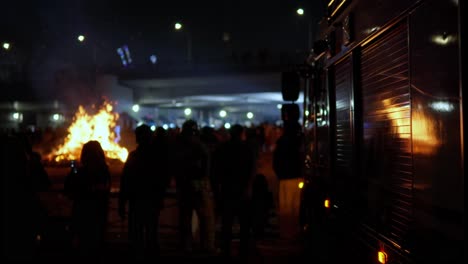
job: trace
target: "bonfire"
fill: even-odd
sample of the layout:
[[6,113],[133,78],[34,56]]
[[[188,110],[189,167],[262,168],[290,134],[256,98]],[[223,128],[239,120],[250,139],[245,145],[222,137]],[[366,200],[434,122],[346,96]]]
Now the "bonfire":
[[128,155],[128,151],[126,148],[119,146],[116,133],[114,132],[119,115],[116,113],[112,112],[113,108],[112,104],[105,101],[96,114],[92,115],[87,113],[83,106],[80,105],[78,110],[75,115],[72,123],[68,129],[68,134],[63,143],[49,154],[49,159],[58,162],[70,160],[77,160],[79,159],[82,147],[85,143],[91,140],[95,140],[100,143],[105,153],[107,158],[119,160],[125,162]]

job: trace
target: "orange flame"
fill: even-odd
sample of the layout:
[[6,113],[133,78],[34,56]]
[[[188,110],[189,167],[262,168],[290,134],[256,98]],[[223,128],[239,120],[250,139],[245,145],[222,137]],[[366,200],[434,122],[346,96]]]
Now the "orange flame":
[[115,141],[115,134],[113,130],[119,117],[117,113],[112,113],[113,106],[106,101],[96,115],[89,115],[81,105],[80,105],[77,113],[75,114],[74,121],[68,129],[68,134],[63,144],[53,151],[51,155],[57,163],[62,160],[77,160],[80,154],[83,144],[91,140],[95,140],[100,143],[107,157],[113,159],[118,159],[125,163],[128,155],[128,150],[125,148],[118,145]]

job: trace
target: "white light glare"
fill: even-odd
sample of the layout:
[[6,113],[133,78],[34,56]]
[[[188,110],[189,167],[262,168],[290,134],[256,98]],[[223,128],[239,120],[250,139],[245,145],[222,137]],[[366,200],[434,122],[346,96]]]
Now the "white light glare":
[[2,43],[4,44],[2,45],[5,50],[8,50],[10,48],[10,44],[8,42],[4,42],[6,43]]
[[60,119],[60,115],[56,113],[56,115],[55,113],[52,117],[54,121],[58,121]]
[[226,129],[230,129],[231,128],[231,124],[229,123],[225,123],[224,126]]
[[157,130],[156,129],[156,126],[154,125],[153,125],[149,128],[153,131]]
[[227,112],[224,110],[222,110],[219,112],[219,116],[223,118],[227,116]]
[[83,42],[85,39],[85,37],[83,35],[79,35],[77,38],[79,42]]
[[165,130],[168,130],[169,126],[166,124],[164,124],[163,127]]
[[134,104],[136,105],[133,105],[132,109],[134,112],[138,112],[140,108],[138,104]]
[[184,110],[184,114],[187,116],[191,114],[192,110],[189,108],[187,108]]
[[282,109],[282,104],[277,104],[277,109]]
[[19,119],[20,115],[18,112],[14,112],[16,113],[13,113],[13,118],[17,120]]
[[182,28],[182,24],[178,22],[174,24],[174,28],[177,30],[180,30]]
[[300,8],[299,7],[296,11],[298,15],[302,15],[300,16],[304,15],[304,9]]
[[254,115],[252,112],[248,112],[246,115],[248,119],[252,119]]
[[430,107],[435,110],[441,112],[449,112],[453,110],[454,108],[453,104],[446,102],[439,101],[435,102],[434,101],[431,105],[430,103]]

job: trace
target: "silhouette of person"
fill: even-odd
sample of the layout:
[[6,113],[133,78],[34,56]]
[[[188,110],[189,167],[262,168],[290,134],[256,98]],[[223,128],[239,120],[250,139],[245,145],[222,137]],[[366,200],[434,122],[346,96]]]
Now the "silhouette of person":
[[192,233],[192,216],[194,209],[198,218],[200,230],[200,240],[201,250],[210,253],[214,253],[215,247],[215,220],[213,195],[210,182],[210,162],[209,151],[205,145],[201,142],[197,123],[192,120],[188,120],[182,125],[182,130],[177,142],[175,157],[176,165],[176,185],[179,198],[179,224],[182,248],[189,254],[192,250],[192,244],[193,240]]
[[279,217],[280,237],[284,239],[293,240],[297,238],[300,233],[299,217],[300,199],[300,192],[298,185],[301,181],[304,157],[303,146],[303,137],[300,125],[295,121],[285,121],[283,133],[276,142],[276,147],[273,153],[273,169],[279,180]]
[[240,228],[240,254],[244,257],[248,255],[251,226],[251,202],[253,181],[255,174],[255,159],[254,152],[248,144],[243,139],[244,133],[244,129],[241,125],[235,124],[230,129],[230,140],[220,145],[215,154],[216,160],[214,161],[216,176],[220,184],[220,189],[222,205],[222,237],[221,246],[222,254],[230,257],[231,251],[232,229],[233,221],[236,216],[239,218]]
[[19,138],[9,135],[2,135],[0,138],[0,147],[1,155],[0,166],[2,182],[2,206],[1,210],[2,214],[2,241],[1,252],[3,260],[13,261],[32,260],[35,255],[35,239],[38,229],[38,220],[43,210],[38,196],[35,190],[30,170],[30,164],[28,155],[23,143]]
[[159,221],[160,212],[163,206],[163,200],[169,181],[168,172],[169,168],[168,147],[167,143],[160,134],[152,143],[152,133],[149,126],[145,125],[141,125],[135,129],[135,135],[138,146],[135,150],[131,152],[124,166],[120,185],[119,202],[119,215],[123,220],[125,217],[125,209],[128,200],[128,215],[129,237],[132,250],[137,259],[142,259],[159,254],[159,243],[158,239]]
[[81,153],[80,161],[81,165],[70,173],[66,179],[64,186],[66,194],[73,200],[71,229],[73,233],[73,243],[77,250],[80,257],[89,257],[93,258],[98,257],[102,248],[107,224],[107,220],[111,179],[104,152],[99,142],[93,140],[84,144]]

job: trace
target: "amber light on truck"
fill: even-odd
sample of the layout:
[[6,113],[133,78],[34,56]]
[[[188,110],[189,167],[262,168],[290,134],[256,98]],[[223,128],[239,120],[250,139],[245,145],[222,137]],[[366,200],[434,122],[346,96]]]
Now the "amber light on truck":
[[385,264],[386,262],[387,264],[387,254],[383,251],[382,250],[378,252],[378,259],[379,263]]

